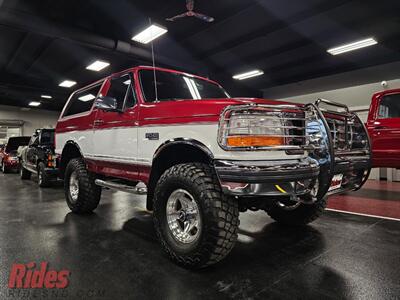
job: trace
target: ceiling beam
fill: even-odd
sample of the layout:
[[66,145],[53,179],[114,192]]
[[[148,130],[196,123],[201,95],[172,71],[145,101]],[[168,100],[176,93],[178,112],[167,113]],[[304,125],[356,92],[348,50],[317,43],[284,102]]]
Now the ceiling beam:
[[[3,8],[0,12],[0,24],[6,26],[25,32],[31,32],[52,38],[57,38],[66,40],[93,48],[106,50],[142,59],[151,62],[152,55],[150,50],[145,48],[139,47],[124,41],[107,38],[90,32],[53,22],[49,22],[39,17],[23,13],[19,11]],[[183,62],[176,58],[167,57],[161,55],[157,55],[157,59],[161,64],[172,67],[177,67],[193,71],[198,70],[202,70],[202,65],[195,62],[189,61]]]
[[354,0],[342,0],[338,1],[327,1],[317,6],[298,13],[291,17],[286,20],[278,20],[259,29],[243,35],[226,42],[214,48],[200,53],[196,53],[198,58],[202,60],[207,60],[211,56],[216,55],[223,52],[228,51],[255,41],[264,37],[276,31],[291,27],[293,23],[297,23],[303,21],[316,15],[323,14],[336,8],[352,2]]

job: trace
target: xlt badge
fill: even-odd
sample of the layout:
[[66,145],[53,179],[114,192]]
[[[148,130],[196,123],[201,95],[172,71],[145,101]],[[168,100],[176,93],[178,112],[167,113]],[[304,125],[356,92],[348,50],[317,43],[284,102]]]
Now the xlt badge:
[[146,138],[149,140],[159,140],[159,133],[146,133],[145,135],[145,139]]

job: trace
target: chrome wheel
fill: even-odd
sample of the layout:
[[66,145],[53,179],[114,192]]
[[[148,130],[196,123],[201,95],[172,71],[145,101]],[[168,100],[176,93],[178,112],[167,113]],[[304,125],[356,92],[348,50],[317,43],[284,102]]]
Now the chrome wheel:
[[201,231],[201,218],[199,208],[192,195],[187,191],[182,189],[178,189],[171,194],[167,200],[166,211],[168,226],[174,238],[179,242],[186,244],[192,243],[199,238]]
[[75,171],[71,173],[69,181],[69,189],[70,195],[72,202],[76,202],[78,200],[79,192],[79,182],[76,171]]

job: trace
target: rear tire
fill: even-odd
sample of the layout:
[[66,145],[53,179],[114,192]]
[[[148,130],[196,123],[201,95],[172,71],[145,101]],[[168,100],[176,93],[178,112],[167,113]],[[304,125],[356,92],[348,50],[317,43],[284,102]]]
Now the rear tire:
[[22,166],[22,165],[21,163],[20,170],[20,178],[23,180],[29,180],[31,177],[31,172],[26,169]]
[[75,213],[80,214],[89,213],[96,209],[99,203],[101,195],[101,188],[95,184],[95,178],[93,174],[89,173],[82,158],[75,158],[69,162],[66,168],[64,182],[64,188],[67,205]]
[[43,162],[39,162],[37,169],[38,183],[39,187],[49,187],[50,185],[50,179],[48,175],[45,170],[45,165]]
[[312,204],[306,204],[302,203],[293,209],[289,209],[284,207],[277,204],[268,209],[267,212],[271,218],[280,223],[285,225],[294,226],[303,226],[312,222],[321,216],[324,211],[327,204],[327,196],[321,198]]
[[[216,263],[225,258],[235,245],[239,223],[238,202],[233,198],[228,197],[222,193],[219,182],[213,169],[205,164],[193,163],[173,166],[162,175],[157,184],[153,201],[155,230],[163,248],[172,260],[182,266],[193,269],[205,267]],[[193,229],[185,231],[188,227]]]

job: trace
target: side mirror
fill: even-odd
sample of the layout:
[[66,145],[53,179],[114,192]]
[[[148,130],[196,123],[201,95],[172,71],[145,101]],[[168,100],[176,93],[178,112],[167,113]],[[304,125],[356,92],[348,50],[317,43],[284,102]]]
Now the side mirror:
[[115,98],[106,96],[102,96],[98,97],[95,103],[95,107],[101,110],[113,112],[118,112],[117,101]]

